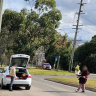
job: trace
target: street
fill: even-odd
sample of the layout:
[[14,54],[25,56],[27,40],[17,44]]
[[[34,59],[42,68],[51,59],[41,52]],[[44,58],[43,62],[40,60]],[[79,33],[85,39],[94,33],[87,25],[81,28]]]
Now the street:
[[56,77],[54,76],[46,76],[42,75],[44,76],[36,75],[32,75],[33,83],[32,81],[32,86],[31,90],[28,90],[28,91],[23,88],[19,88],[19,89],[17,88],[13,90],[15,91],[9,92],[11,91],[7,91],[9,90],[7,89],[0,90],[0,94],[3,96],[96,96],[96,93],[95,92],[87,91],[85,92],[87,93],[80,93],[82,92],[76,93],[75,94],[75,90],[76,88],[68,86],[61,84],[60,84],[53,82],[44,80],[45,78]]
[[[96,96],[96,21],[96,0],[0,0],[0,86],[1,84],[0,91],[0,96]],[[80,92],[75,93],[77,88],[71,86],[77,86],[79,81],[79,86],[77,91],[81,88]],[[2,88],[7,85],[11,85],[8,87]],[[19,85],[25,87],[15,87]],[[89,90],[85,90],[85,85],[86,83],[86,89]],[[30,79],[32,74],[32,80]],[[92,89],[94,91],[88,91]],[[14,88],[13,86],[14,83]]]

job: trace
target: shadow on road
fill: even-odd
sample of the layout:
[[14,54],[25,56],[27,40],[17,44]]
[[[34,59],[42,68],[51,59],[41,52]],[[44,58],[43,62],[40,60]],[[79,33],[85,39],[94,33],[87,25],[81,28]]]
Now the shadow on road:
[[[16,90],[20,91],[25,90],[24,88],[20,87],[13,87],[13,90],[17,91]],[[2,89],[0,89],[1,90],[5,91],[3,90],[9,90],[9,87],[5,87]]]
[[45,91],[43,92],[48,92],[59,93],[76,93],[76,92],[64,91]]

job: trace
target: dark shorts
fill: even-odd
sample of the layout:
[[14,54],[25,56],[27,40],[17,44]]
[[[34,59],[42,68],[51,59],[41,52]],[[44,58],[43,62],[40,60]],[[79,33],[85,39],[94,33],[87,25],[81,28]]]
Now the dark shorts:
[[80,77],[79,79],[79,83],[82,84],[86,84],[87,80],[86,78]]

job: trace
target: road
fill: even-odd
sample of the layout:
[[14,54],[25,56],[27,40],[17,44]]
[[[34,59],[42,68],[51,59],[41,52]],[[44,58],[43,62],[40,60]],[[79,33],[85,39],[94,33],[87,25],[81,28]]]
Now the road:
[[75,93],[75,91],[74,91],[76,88],[68,86],[61,84],[60,84],[53,82],[44,80],[45,78],[49,78],[51,76],[45,76],[33,75],[32,78],[33,79],[32,86],[31,90],[26,90],[23,88],[18,88],[20,89],[16,88],[15,89],[15,90],[11,92],[6,89],[0,90],[0,94],[2,94],[2,96],[96,96],[96,93],[95,92],[87,91],[85,92],[87,93],[83,93],[79,92],[80,93]]

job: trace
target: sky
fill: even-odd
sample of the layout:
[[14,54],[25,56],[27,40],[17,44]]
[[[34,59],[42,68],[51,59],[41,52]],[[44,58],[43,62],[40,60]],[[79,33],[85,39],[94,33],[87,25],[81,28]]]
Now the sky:
[[[66,33],[68,34],[68,39],[74,40],[72,39],[74,39],[75,31],[76,30],[72,29],[76,23],[77,17],[76,12],[78,12],[80,5],[76,3],[80,3],[80,0],[54,0],[56,1],[56,5],[57,9],[59,9],[61,11],[62,15],[62,20],[59,22],[61,22],[60,27],[56,30],[63,35]],[[82,14],[80,20],[80,25],[84,25],[81,27],[80,26],[80,30],[79,30],[77,39],[82,41],[83,42],[90,41],[93,36],[96,35],[96,0],[83,0],[84,3],[88,3],[86,5],[82,7],[82,9],[85,14]],[[23,8],[28,8],[29,10],[30,6],[28,3],[24,2],[24,0],[5,0],[4,2],[4,6],[3,10],[7,9],[7,8],[12,10],[19,11]],[[34,9],[34,6],[33,7]]]

